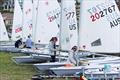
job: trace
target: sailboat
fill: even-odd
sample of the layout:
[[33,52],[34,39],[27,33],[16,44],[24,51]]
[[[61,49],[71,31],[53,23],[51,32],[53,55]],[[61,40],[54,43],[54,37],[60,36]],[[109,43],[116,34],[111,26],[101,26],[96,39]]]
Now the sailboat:
[[[3,46],[3,51],[17,52],[20,52],[20,49],[16,49],[14,46],[14,42],[22,37],[22,11],[18,2],[18,0],[15,0],[15,6],[14,11],[13,24],[12,29],[11,42],[9,39],[9,42],[10,44],[4,47]],[[9,38],[5,36],[4,36],[4,38]],[[18,15],[19,13],[19,17]],[[2,29],[2,31],[3,31],[3,30]]]
[[[80,39],[79,44],[80,50],[88,51],[92,52],[111,53],[119,53],[120,51],[120,44],[119,46],[120,40],[120,36],[119,32],[120,32],[119,16],[120,18],[119,11],[116,4],[114,0],[102,0],[98,1],[82,0],[81,2],[80,23],[79,21],[80,26],[79,27],[79,35]],[[61,67],[53,68],[49,69],[51,70],[57,75],[67,75],[67,73],[73,75],[78,69],[80,72],[81,66],[77,66],[75,67]],[[94,64],[93,68],[97,68]],[[116,65],[115,63],[114,65]]]
[[0,42],[3,41],[9,41],[8,34],[3,20],[2,14],[0,12],[0,28],[1,26],[0,31]]
[[[18,1],[19,0],[15,0],[14,16],[13,20],[12,35],[12,40],[15,41],[16,41],[21,38],[22,38],[24,42],[25,40],[29,34],[33,34],[31,33],[32,31],[32,23],[31,25],[32,21],[32,19],[31,21],[32,17],[32,8],[31,10],[32,6],[32,2],[29,2],[32,0],[27,0],[28,2],[27,4],[26,0],[24,0],[23,12],[22,10]],[[22,62],[28,62],[29,61],[30,63],[31,59],[33,62],[36,61],[38,60],[34,60],[30,58],[32,57],[27,56],[23,57],[25,56],[22,56]],[[16,64],[17,62],[17,64],[21,62],[21,57],[17,58],[19,57],[13,57],[12,59]],[[18,49],[14,48],[16,49],[12,50],[12,53],[14,51],[18,52],[25,53],[24,49]],[[24,28],[23,26],[24,23]],[[29,7],[28,5],[29,3]]]
[[[61,9],[61,17],[60,21],[61,19],[60,24],[60,31],[59,35],[60,33],[60,39],[59,37],[60,42],[59,47],[60,45],[60,50],[63,51],[69,51],[71,50],[71,46],[76,45],[77,45],[77,25],[75,8],[75,2],[74,0],[68,1],[64,0],[63,3],[64,1],[64,6],[62,3],[61,6],[62,4]],[[66,60],[62,62],[58,62],[52,63],[54,62],[49,63],[51,62],[47,63],[35,64],[33,65],[35,66],[40,70],[46,70],[52,67],[56,67],[65,65],[69,63],[68,59],[64,59]]]
[[[18,0],[15,0],[16,4],[15,2],[14,17],[13,30],[15,30],[14,27],[14,22],[18,28],[18,24],[21,29],[19,33],[19,35],[17,34],[15,35],[20,37],[18,39],[15,40],[18,40],[20,38],[24,38],[23,39],[24,42],[26,40],[28,35],[32,35],[31,36],[33,35],[32,30],[33,32],[33,22],[31,21],[36,20],[31,18],[33,18],[32,14],[33,16],[33,5],[31,0],[26,0],[28,1],[24,0],[23,5],[23,11],[22,11],[18,2]],[[37,62],[41,62],[39,60],[35,59],[34,59],[30,56],[20,56],[18,57],[13,57],[12,59],[15,63],[19,64],[20,63],[24,63]],[[31,52],[26,49],[20,49],[21,51],[19,52],[24,53],[29,53]],[[18,17],[18,12],[20,14]],[[29,7],[28,5],[29,3]],[[15,37],[14,35],[13,37]]]
[[[37,7],[33,7],[36,9],[34,15],[36,12],[36,21],[34,21],[33,28],[34,31],[33,36],[34,44],[42,44],[46,45],[50,43],[49,42],[50,39],[58,34],[59,30],[58,26],[55,20],[53,20],[53,17],[51,22],[50,16],[55,15],[55,13],[51,15],[50,13],[57,9],[58,8],[57,6],[59,6],[58,2],[56,0],[52,1],[40,1],[38,0],[36,5],[35,4],[33,5]],[[21,62],[22,62],[23,58],[26,59],[28,59],[29,62],[32,61],[27,58],[35,59],[34,58],[42,61],[43,60],[48,60],[52,59],[50,57],[50,52],[49,54],[48,49],[45,49],[41,51],[41,49],[39,50],[34,50],[30,52],[32,53],[36,53],[31,55],[33,56],[26,57],[28,56],[24,57],[16,57],[12,58],[16,60],[14,61]],[[56,4],[56,6],[55,8],[55,5],[52,4]],[[45,9],[44,10],[44,11],[41,10]]]

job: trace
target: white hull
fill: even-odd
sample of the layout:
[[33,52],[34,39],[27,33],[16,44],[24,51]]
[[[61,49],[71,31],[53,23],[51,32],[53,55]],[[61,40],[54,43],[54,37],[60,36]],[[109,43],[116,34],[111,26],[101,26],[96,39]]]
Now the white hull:
[[[51,58],[50,54],[46,53],[45,53],[41,51],[40,50],[36,51],[29,49],[20,49],[20,51],[18,52],[23,53],[30,55],[31,56],[25,56],[13,57],[14,62],[19,63],[29,63],[32,62],[30,63],[37,62],[44,62],[52,60],[51,59]],[[57,56],[56,59],[57,62],[59,59],[64,60],[68,59],[64,56],[63,57],[59,56],[61,57]],[[15,49],[16,49],[16,48],[15,47]]]
[[21,49],[15,48],[15,47],[11,45],[9,46],[0,46],[0,51],[11,52],[20,53],[21,51]]
[[75,74],[77,72],[82,70],[82,67],[80,66],[78,67],[62,67],[54,68],[50,68],[50,71],[51,69],[54,73],[55,74],[58,76],[71,76]]
[[63,66],[67,63],[54,62],[50,62],[52,63],[47,63],[35,64],[33,65],[36,67],[40,70],[48,70],[50,68]]
[[78,71],[76,72],[81,71],[79,72],[83,71],[83,67],[84,69],[88,69],[88,71],[89,71],[93,69],[94,71],[97,70],[98,70],[105,67],[103,66],[106,64],[108,64],[112,67],[117,67],[115,68],[119,67],[118,68],[120,67],[119,61],[120,63],[120,58],[118,57],[105,57],[103,58],[102,58],[98,60],[93,60],[95,59],[91,60],[87,60],[89,61],[85,63],[83,61],[83,65],[85,66],[70,66],[64,67],[66,66],[59,67],[55,68],[57,67],[51,68],[49,69],[52,70],[56,75],[60,76],[67,75],[71,75],[75,74],[75,71]]
[[59,76],[67,75],[65,76],[71,75],[72,76],[76,74],[77,72],[87,74],[85,75],[91,77],[88,75],[92,74],[97,75],[106,75],[104,74],[115,75],[113,74],[117,75],[120,74],[120,72],[118,68],[120,68],[120,64],[110,64],[106,66],[108,66],[105,70],[106,64],[102,65],[98,65],[94,64],[95,65],[87,66],[72,66],[74,67],[70,66],[66,67],[50,68],[50,71],[51,69],[54,73],[55,74]]
[[0,46],[13,46],[15,42],[13,41],[0,41]]
[[12,59],[16,64],[25,63],[33,63],[44,62],[44,60],[34,59],[33,57],[29,56],[21,56],[19,57],[13,57]]
[[106,73],[102,71],[103,72],[98,72],[90,73],[86,73],[84,74],[88,77],[94,78],[92,79],[99,78],[105,78],[105,76],[108,78],[115,78],[119,77],[120,72],[116,71],[111,71]]

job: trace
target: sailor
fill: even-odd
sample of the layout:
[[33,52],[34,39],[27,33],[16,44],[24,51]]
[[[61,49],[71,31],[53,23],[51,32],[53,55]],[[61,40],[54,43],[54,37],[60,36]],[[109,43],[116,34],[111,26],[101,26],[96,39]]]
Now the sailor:
[[32,43],[33,43],[30,37],[30,36],[29,34],[28,38],[25,43],[27,49],[28,48],[32,48]]
[[68,58],[70,62],[71,63],[75,65],[76,67],[78,63],[77,55],[78,51],[77,53],[77,46],[73,46],[69,54],[69,58]]
[[48,45],[49,49],[49,50],[51,57],[51,62],[55,62],[56,60],[56,49],[57,51],[56,47],[57,37],[52,37],[49,43],[49,47]]
[[15,43],[15,48],[20,48],[20,47],[22,44],[22,38],[18,39]]

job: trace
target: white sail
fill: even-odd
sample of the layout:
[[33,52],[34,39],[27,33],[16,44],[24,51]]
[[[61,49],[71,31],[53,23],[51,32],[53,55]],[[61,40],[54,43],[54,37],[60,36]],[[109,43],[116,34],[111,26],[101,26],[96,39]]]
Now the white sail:
[[13,20],[12,33],[12,40],[15,41],[19,39],[20,38],[22,38],[22,11],[18,2],[18,0],[15,0],[14,14]]
[[49,1],[51,0],[44,0],[46,1],[42,0],[39,0],[38,12],[37,19],[36,29],[35,42],[38,43],[40,42],[42,44],[48,44],[50,39],[55,36],[56,36],[59,30],[58,27],[57,23],[48,16],[48,14],[49,12],[54,10],[56,8],[54,4],[58,4],[59,3],[55,0]]
[[33,14],[32,16],[33,8],[32,0],[24,0],[23,3],[23,34],[22,32],[23,37],[23,41],[25,41],[30,34],[32,37],[32,28],[33,24],[32,26],[33,21],[32,23]]
[[[55,22],[59,25],[57,26],[60,26],[60,17],[61,9],[59,3],[56,1],[58,0],[54,1],[56,0],[52,1],[56,4],[54,4],[54,9],[49,11],[48,10],[47,16],[48,16],[50,21],[57,21]],[[52,8],[53,8],[53,7],[52,6]]]
[[[61,9],[59,3],[56,1],[58,0],[56,0],[54,6],[55,6],[54,9],[47,12],[47,16],[48,16],[50,21],[55,21],[57,24],[59,28],[60,26],[60,17]],[[59,33],[58,31],[56,38],[57,36],[58,40],[56,43],[58,46],[59,44]]]
[[32,17],[33,22],[32,35],[33,42],[35,42],[35,36],[36,34],[35,35],[36,31],[36,25],[37,21],[36,23],[37,19],[37,15],[38,5],[38,0],[33,0],[33,19]]
[[116,53],[120,52],[120,13],[117,6],[115,2],[115,0],[97,0],[99,1],[91,0],[82,0],[81,3],[80,12],[81,10],[80,15],[80,31],[79,29],[80,37],[79,35],[80,39],[80,49],[82,50],[86,50],[94,52],[101,52],[112,53]]
[[[61,33],[62,31],[61,36],[62,37],[64,38],[61,38],[61,46],[65,46],[63,48],[64,50],[66,45],[66,48],[70,48],[70,50],[73,46],[77,46],[78,41],[77,28],[78,30],[77,25],[76,15],[75,4],[75,0],[62,0],[62,5],[61,3],[62,9],[62,23],[61,28],[62,26]],[[67,45],[67,39],[68,39],[67,37],[68,35],[69,39],[70,47],[68,47],[69,45]],[[66,40],[66,41],[63,42],[63,40]],[[67,33],[65,32],[69,32]],[[66,35],[64,34],[66,33]],[[64,37],[66,36],[66,38]]]
[[3,20],[2,14],[0,12],[0,41],[9,41],[8,34]]

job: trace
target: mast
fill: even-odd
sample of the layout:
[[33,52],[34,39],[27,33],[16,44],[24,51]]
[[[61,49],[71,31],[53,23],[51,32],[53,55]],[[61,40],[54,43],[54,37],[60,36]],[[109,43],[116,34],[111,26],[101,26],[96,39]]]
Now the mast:
[[24,12],[23,14],[24,10],[24,6],[23,8],[24,2],[24,0],[23,0],[22,9],[21,8],[22,14],[22,36],[21,36],[23,40],[23,34],[24,36],[23,32],[23,28],[24,20]]
[[[63,0],[61,0],[61,2],[60,7],[61,5],[60,12],[61,12],[60,17],[60,25],[59,29],[60,27],[59,36],[59,56],[60,57],[61,45],[61,35],[62,37],[61,33],[62,21],[62,16],[63,10],[62,12],[63,5],[62,7],[63,3]],[[59,63],[61,61],[60,58],[59,59]]]
[[61,27],[62,23],[62,10],[63,6],[62,8],[63,2],[63,0],[61,0],[61,6],[60,4],[61,8],[61,9],[60,13],[61,11],[60,18],[60,27],[58,28],[60,28],[59,41],[59,47],[61,51],[61,29],[62,25]]
[[[33,43],[34,42],[33,46],[35,47],[35,41],[36,41],[35,37],[36,33],[35,35],[36,32],[36,28],[37,24],[38,20],[37,22],[38,12],[39,0],[33,0],[33,37],[32,35],[33,39]],[[37,6],[36,7],[36,5],[37,5]]]

